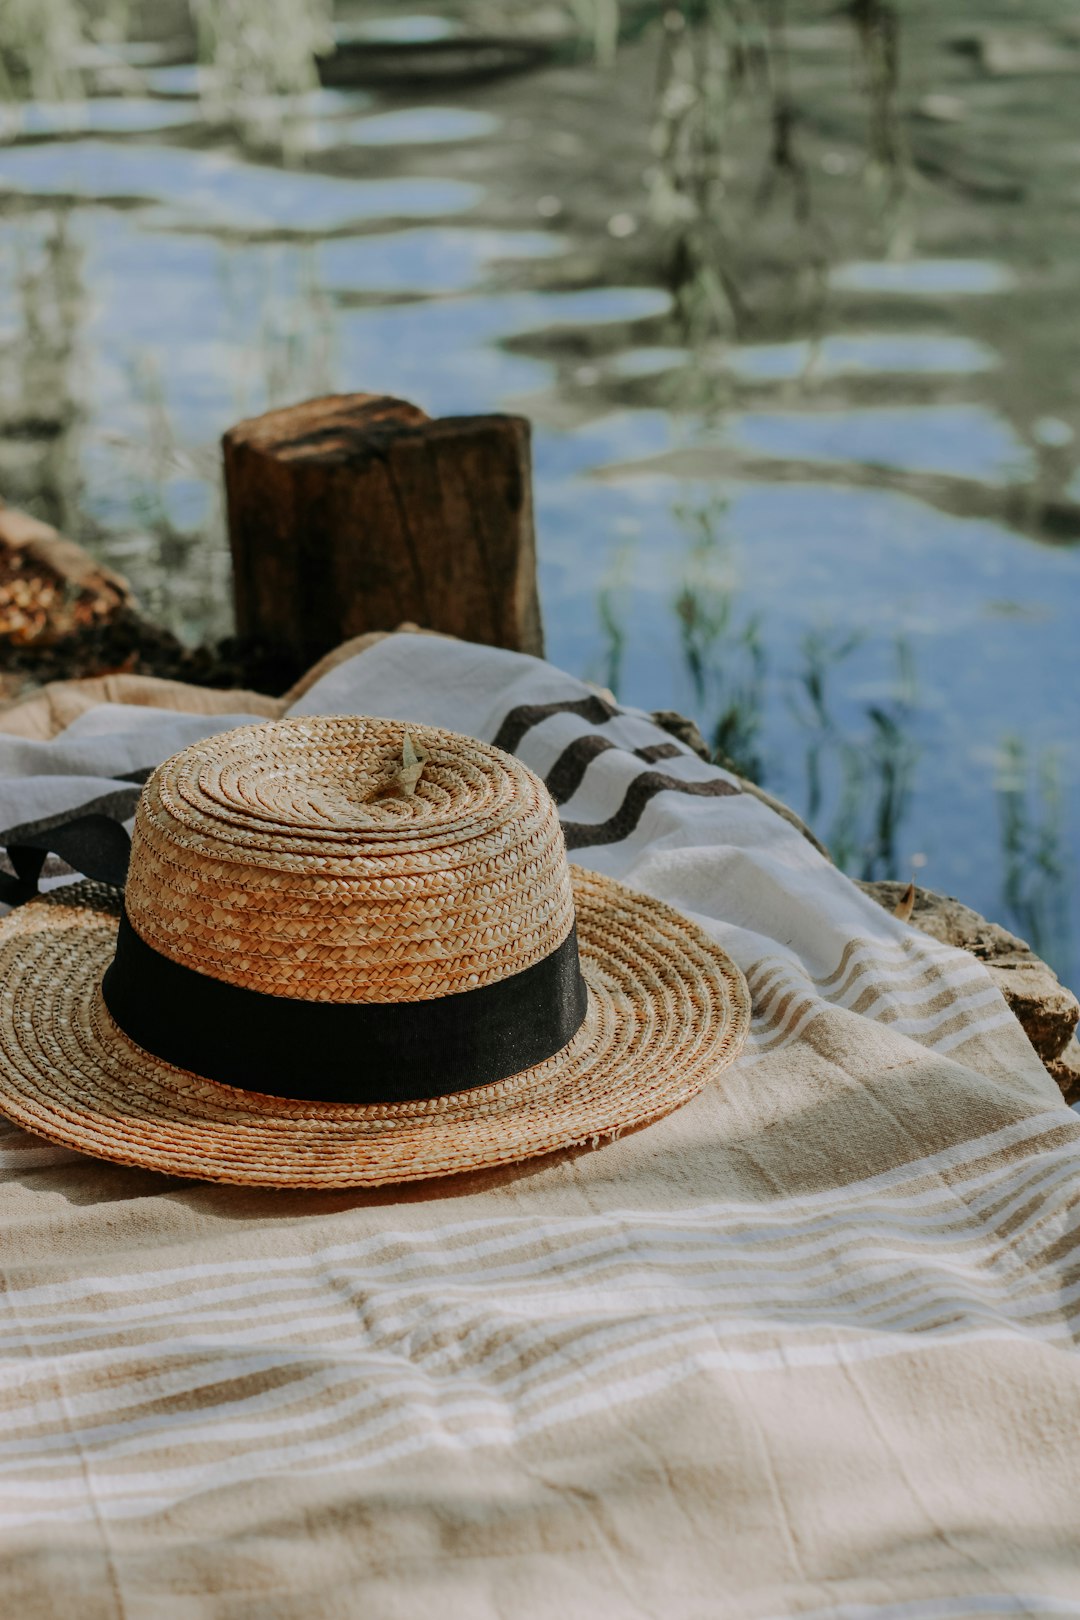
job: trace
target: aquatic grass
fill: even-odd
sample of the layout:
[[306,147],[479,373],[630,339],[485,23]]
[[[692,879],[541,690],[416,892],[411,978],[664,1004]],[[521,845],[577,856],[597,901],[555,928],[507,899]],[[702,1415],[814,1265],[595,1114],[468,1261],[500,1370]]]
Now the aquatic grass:
[[295,156],[303,145],[306,132],[301,99],[319,86],[317,58],[333,50],[333,0],[191,0],[200,63],[205,66],[199,80],[203,102],[209,117],[234,128],[242,137],[279,146],[286,157]]
[[1002,902],[1006,916],[1022,937],[1068,982],[1070,977],[1072,949],[1069,896],[1073,872],[1065,847],[1065,804],[1059,751],[1046,748],[1032,761],[1023,738],[1011,733],[1002,739],[996,785],[1002,857]]
[[609,68],[614,64],[618,47],[621,19],[620,0],[572,0],[573,11],[580,31],[589,42],[596,61],[602,67]]
[[232,416],[236,418],[331,392],[338,388],[340,345],[335,306],[319,274],[319,247],[311,243],[277,245],[267,251],[253,308],[251,280],[238,273],[238,259],[225,249],[218,260],[219,294],[232,331],[247,334],[237,349],[228,374],[232,389]]
[[[130,398],[139,406],[141,430],[133,438],[113,439],[113,449],[119,453],[127,484],[126,503],[132,527],[124,545],[127,550],[141,540],[153,561],[144,572],[144,604],[153,618],[184,639],[192,642],[209,633],[224,634],[229,627],[229,590],[231,566],[216,447],[187,448],[176,432],[160,361],[152,351],[141,350],[128,357],[126,365]],[[177,515],[173,492],[178,482],[195,480],[207,497],[197,520],[185,523]]]
[[716,644],[730,627],[733,608],[734,592],[729,549],[721,540],[721,527],[727,515],[727,503],[722,497],[715,497],[703,506],[676,505],[674,512],[677,521],[689,532],[691,539],[684,566],[684,578],[674,601],[683,656],[696,701],[702,709],[706,705],[714,672]]
[[682,579],[672,599],[678,642],[692,697],[693,712],[718,763],[760,785],[770,770],[766,719],[773,687],[788,688],[787,708],[803,738],[804,820],[823,836],[839,868],[865,879],[900,877],[902,832],[910,814],[920,750],[914,735],[919,703],[914,655],[905,637],[894,643],[895,669],[884,695],[862,704],[855,719],[843,724],[835,714],[831,690],[835,673],[867,639],[862,631],[819,627],[802,636],[800,665],[789,673],[772,671],[768,650],[773,643],[762,614],[743,612],[724,497],[697,504],[677,503],[672,512],[690,539],[681,566]]
[[309,244],[292,251],[292,272],[285,290],[267,298],[261,310],[255,349],[259,358],[261,395],[264,406],[270,408],[332,392],[337,384],[337,341],[333,306],[319,279],[315,249]]
[[626,616],[628,610],[630,587],[637,548],[636,536],[626,536],[616,546],[597,592],[597,612],[602,640],[602,650],[597,671],[602,685],[617,699],[620,691],[624,659],[627,647]]
[[840,786],[836,811],[826,840],[837,866],[868,881],[901,877],[900,836],[910,811],[920,750],[913,734],[918,704],[917,680],[912,650],[904,637],[898,637],[894,646],[896,669],[889,696],[863,707],[864,728],[856,735],[837,735],[830,739],[839,764]]
[[765,762],[760,748],[768,667],[761,618],[753,614],[740,618],[737,612],[737,583],[730,539],[726,529],[727,501],[716,497],[700,505],[675,505],[674,516],[691,538],[683,563],[683,576],[673,600],[682,658],[716,761],[757,783],[765,776]]
[[20,467],[5,466],[4,497],[65,532],[78,536],[84,532],[79,442],[86,403],[81,389],[85,370],[84,323],[87,301],[83,280],[83,251],[66,206],[42,214],[17,233],[0,284],[14,316],[10,335],[0,339],[0,427],[4,441],[20,445]]
[[[333,49],[333,0],[189,0],[201,69],[200,90],[205,112],[212,121],[234,129],[240,136],[279,147],[285,155],[294,155],[305,138],[302,98],[319,85],[317,58]],[[4,0],[0,45],[0,102],[12,107],[27,101],[61,103],[81,100],[88,90],[88,75],[101,59],[102,48],[124,40],[134,11],[133,0],[99,0],[91,6],[83,0]],[[12,113],[5,121],[8,133],[18,133],[19,119]]]
[[0,100],[12,103],[31,100],[62,102],[82,97],[85,87],[83,64],[87,49],[108,25],[126,17],[126,6],[111,5],[102,17],[94,17],[79,0],[5,0],[0,28]]
[[808,736],[805,758],[806,795],[804,817],[811,826],[816,824],[821,813],[824,795],[823,764],[827,752],[836,748],[840,740],[839,729],[832,712],[829,688],[833,672],[852,654],[865,638],[862,631],[836,632],[823,626],[805,633],[801,642],[802,665],[797,678],[796,695],[791,699],[790,707],[794,720]]
[[898,656],[901,667],[899,689],[890,706],[870,705],[866,712],[871,728],[868,756],[876,784],[871,840],[863,861],[864,876],[896,879],[899,874],[898,835],[910,808],[914,771],[919,752],[909,730],[914,708],[914,683],[903,667],[909,655],[904,643],[898,644]]
[[710,739],[715,759],[755,783],[764,782],[766,768],[761,746],[768,661],[760,617],[752,616],[739,629],[730,643],[736,656],[738,674],[730,684],[723,703],[713,723]]
[[[128,437],[113,436],[111,446],[124,470],[130,529],[121,539],[121,551],[142,539],[146,542],[141,571],[146,606],[153,616],[186,642],[223,636],[231,630],[231,565],[217,441],[187,444],[177,429],[162,365],[156,352],[143,348],[128,354],[125,365],[129,399],[138,406],[138,430]],[[221,423],[306,397],[334,391],[337,347],[332,308],[318,278],[316,251],[311,245],[287,245],[270,254],[253,307],[251,283],[237,273],[235,256],[223,247],[218,262],[219,293],[233,332],[251,335],[235,347],[237,362],[227,369],[233,400]],[[195,484],[205,498],[195,516],[178,511],[176,494]]]

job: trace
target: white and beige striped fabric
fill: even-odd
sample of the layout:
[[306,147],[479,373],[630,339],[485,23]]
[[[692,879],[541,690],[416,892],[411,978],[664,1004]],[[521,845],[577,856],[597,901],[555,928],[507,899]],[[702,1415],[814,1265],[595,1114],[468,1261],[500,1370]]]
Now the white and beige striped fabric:
[[[745,969],[756,1006],[750,1046],[719,1082],[667,1120],[605,1146],[468,1178],[369,1194],[279,1194],[192,1183],[95,1163],[0,1125],[0,1615],[103,1620],[547,1619],[927,1620],[937,1616],[1080,1615],[1080,1128],[979,965],[881,913],[772,811],[652,726],[536,660],[434,639],[397,635],[328,671],[292,712],[362,712],[453,727],[513,749],[546,779],[561,807],[572,859],[622,878],[694,916]],[[0,732],[0,823],[8,831],[88,806],[125,819],[146,770],[196,737],[248,718],[100,703],[48,740]]]

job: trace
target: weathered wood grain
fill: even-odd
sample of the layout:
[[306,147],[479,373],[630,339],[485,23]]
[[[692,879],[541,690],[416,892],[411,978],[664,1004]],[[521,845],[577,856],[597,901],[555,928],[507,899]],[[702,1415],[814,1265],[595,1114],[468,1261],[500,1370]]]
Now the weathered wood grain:
[[532,504],[529,423],[521,417],[502,415],[431,419],[415,406],[386,396],[354,394],[323,397],[239,423],[224,436],[225,478],[234,569],[237,626],[240,636],[277,648],[304,666],[349,636],[409,622],[474,641],[534,653],[542,652]]

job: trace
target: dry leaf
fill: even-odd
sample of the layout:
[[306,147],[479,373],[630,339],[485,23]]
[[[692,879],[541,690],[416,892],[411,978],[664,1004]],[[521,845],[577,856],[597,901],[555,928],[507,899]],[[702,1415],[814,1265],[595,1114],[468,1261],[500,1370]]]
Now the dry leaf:
[[415,748],[410,734],[407,729],[403,734],[402,759],[374,789],[370,796],[376,800],[401,795],[408,797],[415,796],[416,787],[428,758],[427,754]]
[[403,740],[403,753],[402,764],[396,773],[396,780],[406,795],[410,797],[414,796],[417,782],[419,781],[427,756],[416,752],[409,731],[405,730]]
[[911,881],[893,910],[893,915],[899,919],[906,922],[910,921],[914,907],[916,891],[914,881]]

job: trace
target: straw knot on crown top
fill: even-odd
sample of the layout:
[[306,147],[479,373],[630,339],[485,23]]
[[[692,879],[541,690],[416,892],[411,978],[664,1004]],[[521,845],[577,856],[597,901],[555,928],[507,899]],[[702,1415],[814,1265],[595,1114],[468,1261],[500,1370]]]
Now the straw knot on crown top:
[[333,1002],[407,1002],[445,996],[500,981],[547,957],[566,939],[574,923],[573,889],[556,807],[542,782],[518,760],[493,747],[440,729],[371,718],[327,717],[256,724],[202,741],[162,764],[146,785],[137,811],[126,895],[127,915],[137,934],[160,955],[212,978],[280,997]]

